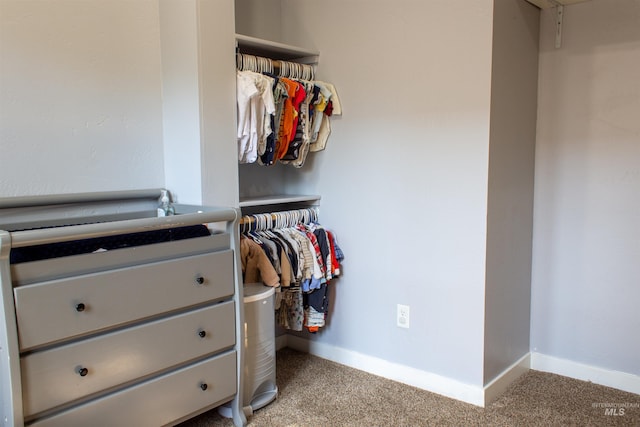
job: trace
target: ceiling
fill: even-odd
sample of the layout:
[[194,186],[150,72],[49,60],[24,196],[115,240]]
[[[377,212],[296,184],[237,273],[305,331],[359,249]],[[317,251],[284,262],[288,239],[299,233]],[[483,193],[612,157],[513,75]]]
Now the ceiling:
[[568,5],[582,2],[587,1],[589,0],[558,0],[554,1],[548,0],[526,0],[529,2],[537,6],[542,9],[550,8],[556,6],[556,3],[563,5]]

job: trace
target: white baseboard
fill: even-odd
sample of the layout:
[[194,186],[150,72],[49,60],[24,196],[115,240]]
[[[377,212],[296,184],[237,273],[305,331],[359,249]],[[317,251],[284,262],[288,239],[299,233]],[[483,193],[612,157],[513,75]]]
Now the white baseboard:
[[484,387],[473,386],[450,378],[391,362],[382,359],[334,346],[309,340],[299,337],[287,334],[276,337],[276,349],[288,347],[386,378],[481,407],[488,405],[497,398],[521,375],[530,369],[547,372],[614,388],[640,395],[640,376],[623,372],[605,369],[534,352],[526,354]]
[[460,382],[456,380],[381,359],[330,345],[307,340],[295,336],[287,335],[287,346],[299,351],[306,352],[322,358],[326,359],[376,375],[406,384],[454,399],[460,400],[474,405],[483,407],[485,402],[485,392],[483,388]]
[[564,359],[533,352],[531,355],[531,369],[552,373],[564,376],[614,388],[633,393],[640,394],[640,376],[623,372],[605,369]]
[[484,387],[484,403],[486,407],[495,400],[519,377],[525,373],[530,369],[531,359],[531,354],[527,353],[501,373]]

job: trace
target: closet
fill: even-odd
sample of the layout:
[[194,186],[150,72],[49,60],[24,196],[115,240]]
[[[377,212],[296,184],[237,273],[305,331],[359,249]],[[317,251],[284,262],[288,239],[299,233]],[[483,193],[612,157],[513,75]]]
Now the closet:
[[[319,195],[306,193],[300,190],[305,185],[301,185],[301,176],[306,168],[312,168],[314,154],[310,154],[305,165],[301,170],[297,170],[289,165],[277,164],[270,166],[263,166],[253,163],[247,164],[239,163],[239,205],[244,213],[264,212],[267,208],[278,210],[316,204],[321,200]],[[236,34],[237,53],[272,59],[276,64],[282,61],[289,63],[298,63],[313,67],[317,64],[319,57],[319,52],[312,50],[244,35]]]
[[[298,190],[308,187],[303,181],[305,170],[313,167],[314,158],[323,154],[324,145],[330,142],[330,122],[333,111],[342,114],[336,88],[330,83],[319,81],[314,74],[320,52],[294,46],[236,34],[236,53],[238,100],[238,146],[240,205],[243,215],[241,226],[245,255],[255,262],[258,255],[265,259],[262,264],[270,269],[262,275],[247,267],[245,280],[253,281],[257,278],[270,286],[281,285],[276,294],[276,317],[279,325],[288,330],[317,332],[325,325],[328,301],[327,288],[331,279],[340,274],[337,252],[342,256],[334,234],[320,225],[319,210],[320,195],[306,194]],[[282,137],[285,126],[286,103],[293,100],[295,120],[288,137]],[[276,153],[287,153],[269,157],[268,138],[258,136],[262,130],[276,138]],[[258,108],[247,102],[249,93],[260,102]],[[254,140],[262,142],[262,147],[257,143],[252,146],[248,139],[257,135]],[[250,120],[259,121],[257,127],[253,121],[252,131],[247,131]],[[276,108],[269,109],[268,102],[274,103]],[[285,149],[277,148],[281,144],[285,144]],[[295,151],[294,159],[288,156]],[[278,111],[278,99],[282,102]],[[262,113],[254,113],[262,107]],[[258,152],[250,152],[251,147]]]

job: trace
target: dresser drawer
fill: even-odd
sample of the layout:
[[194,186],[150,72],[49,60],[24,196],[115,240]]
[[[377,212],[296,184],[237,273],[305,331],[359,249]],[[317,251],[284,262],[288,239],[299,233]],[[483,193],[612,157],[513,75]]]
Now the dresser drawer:
[[30,425],[46,427],[82,427],[98,425],[105,426],[118,426],[155,427],[166,425],[193,413],[213,407],[232,399],[236,391],[236,352],[231,352],[187,367],[177,371],[83,404],[51,417],[38,420]]
[[20,350],[25,350],[46,344],[128,323],[166,312],[232,295],[234,291],[232,250],[217,252],[91,274],[15,287],[14,291]]
[[235,311],[232,301],[224,303],[93,338],[41,352],[31,354],[21,359],[24,411],[27,416],[127,382],[234,345],[235,341],[234,315]]

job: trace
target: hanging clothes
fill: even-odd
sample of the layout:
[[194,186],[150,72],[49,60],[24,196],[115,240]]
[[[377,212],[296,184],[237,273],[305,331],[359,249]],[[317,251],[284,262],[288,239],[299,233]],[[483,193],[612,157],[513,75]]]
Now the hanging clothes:
[[306,98],[306,93],[302,84],[290,79],[282,78],[282,80],[287,87],[287,92],[288,96],[285,100],[276,147],[276,160],[280,160],[287,152],[289,145],[294,138],[296,129],[299,121],[300,107],[301,102]]
[[313,100],[317,95],[318,91],[313,90],[317,87],[311,82],[300,82],[304,87],[306,95],[305,99],[300,104],[298,120],[295,135],[289,146],[287,151],[281,160],[282,163],[291,164],[296,167],[302,167],[309,151],[311,123],[310,107]]
[[[276,302],[276,317],[278,324],[287,329],[299,331],[305,329],[311,332],[316,332],[325,325],[329,307],[328,288],[330,281],[340,275],[340,265],[344,256],[335,239],[335,235],[316,222],[305,223],[298,223],[293,226],[276,227],[260,230],[244,230],[242,234],[241,249],[245,246],[264,252],[264,258],[252,253],[253,258],[270,262],[270,269],[261,264],[260,277],[264,280],[263,268],[274,283],[272,273],[277,274],[279,286]],[[242,249],[241,254],[243,266],[247,265],[245,280],[252,276],[248,275],[250,261],[243,259],[249,252]]]
[[252,163],[257,160],[260,146],[264,154],[267,138],[273,131],[271,117],[276,111],[275,106],[273,87],[274,81],[271,77],[251,71],[237,71],[238,125],[237,129],[238,147],[238,158],[241,163]]
[[279,78],[272,76],[274,83],[272,87],[275,107],[275,113],[269,116],[270,126],[271,132],[266,137],[266,143],[264,152],[259,154],[258,163],[262,165],[273,165],[275,161],[277,133],[275,129],[279,129],[279,125],[283,112],[285,99],[288,97],[287,86]]
[[240,247],[241,255],[241,263],[244,283],[263,283],[268,286],[276,287],[280,285],[280,279],[273,266],[262,247],[253,240],[241,235]]
[[[301,168],[304,164],[309,153],[324,150],[331,132],[330,117],[342,114],[342,108],[335,86],[327,82],[304,80],[299,77],[313,78],[313,72],[305,73],[300,70],[301,64],[281,62],[281,71],[292,72],[290,76],[276,76],[269,72],[259,73],[254,70],[239,70],[237,77],[238,119],[238,157],[240,163],[258,163],[262,165],[272,165],[279,162]],[[243,58],[254,58],[254,60],[238,60],[238,67],[251,67],[263,64],[266,59],[239,54]]]

